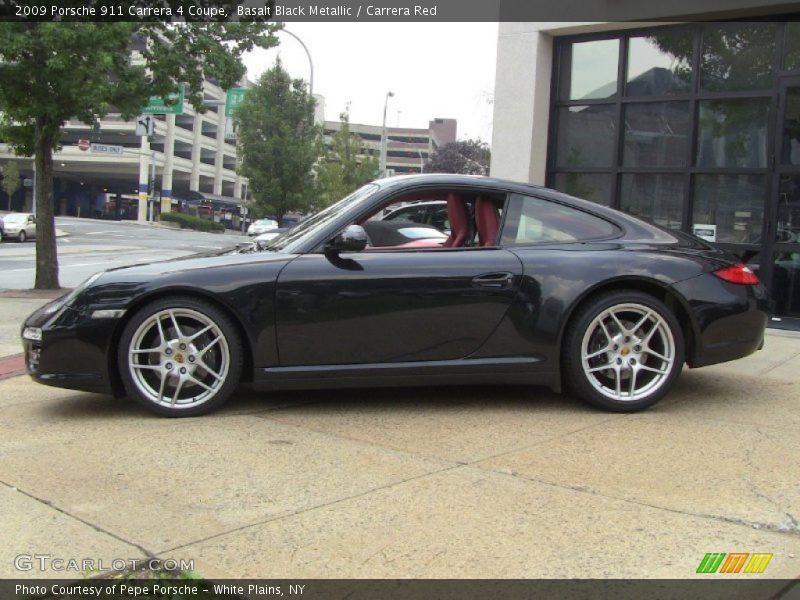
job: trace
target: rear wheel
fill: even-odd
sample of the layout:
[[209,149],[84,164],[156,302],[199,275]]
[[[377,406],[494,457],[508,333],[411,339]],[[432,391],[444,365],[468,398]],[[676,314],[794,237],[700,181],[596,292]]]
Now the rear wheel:
[[603,409],[621,412],[630,412],[646,408],[654,404],[668,392],[682,369],[684,358],[684,341],[680,325],[675,316],[664,303],[650,295],[633,291],[620,291],[601,295],[589,303],[573,318],[566,335],[563,361],[564,371],[569,387],[582,399]]
[[236,388],[241,375],[243,351],[241,341],[234,325],[224,313],[209,303],[191,298],[167,298],[155,302],[141,309],[124,328],[118,354],[119,368],[127,394],[148,409],[161,415],[178,417],[199,415],[217,408],[227,400]]
[[26,241],[27,237],[26,232],[23,230],[22,229],[19,233],[18,240],[20,243],[24,243]]

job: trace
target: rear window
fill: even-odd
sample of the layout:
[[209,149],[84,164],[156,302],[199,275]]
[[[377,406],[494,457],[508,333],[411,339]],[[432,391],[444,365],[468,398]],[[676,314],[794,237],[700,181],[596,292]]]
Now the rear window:
[[618,227],[606,220],[577,209],[538,198],[515,194],[510,199],[508,213],[501,238],[501,245],[520,245],[542,243],[564,243],[614,237],[622,232]]

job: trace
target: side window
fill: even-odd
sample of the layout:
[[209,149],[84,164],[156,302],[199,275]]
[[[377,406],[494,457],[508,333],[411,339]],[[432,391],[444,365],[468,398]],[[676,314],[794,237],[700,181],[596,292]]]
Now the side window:
[[545,200],[515,193],[511,198],[507,216],[501,238],[501,245],[513,245],[543,243],[563,243],[613,237],[621,232],[618,227],[603,219],[580,210]]

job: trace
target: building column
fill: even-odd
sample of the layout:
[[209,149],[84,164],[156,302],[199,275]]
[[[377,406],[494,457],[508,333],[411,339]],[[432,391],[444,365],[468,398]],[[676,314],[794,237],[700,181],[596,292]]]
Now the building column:
[[167,114],[166,119],[167,129],[164,146],[164,165],[162,174],[161,197],[161,213],[171,212],[172,200],[173,167],[176,114]]
[[213,193],[217,195],[222,195],[222,178],[224,155],[225,132],[226,120],[224,113],[223,107],[219,107],[218,113],[218,124],[216,138],[214,183],[213,186]]
[[142,223],[147,221],[147,209],[151,154],[150,145],[147,136],[142,136],[140,146],[138,196],[138,211],[137,220]]
[[234,197],[238,199],[243,199],[241,198],[242,190],[242,180],[241,176],[237,174],[234,184],[234,194],[233,192]]
[[201,113],[196,113],[193,124],[193,142],[191,159],[192,161],[192,170],[190,178],[190,191],[199,191],[200,164],[200,160],[202,149],[202,133],[203,119]]
[[496,177],[537,184],[545,185],[553,45],[553,36],[540,31],[537,23],[507,23],[499,24],[496,66],[495,99],[493,116],[492,152],[490,174]]

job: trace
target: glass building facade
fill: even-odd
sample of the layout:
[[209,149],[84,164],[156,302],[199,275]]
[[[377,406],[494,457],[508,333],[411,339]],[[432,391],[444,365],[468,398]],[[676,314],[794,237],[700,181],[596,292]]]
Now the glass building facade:
[[775,319],[800,326],[800,22],[733,22],[659,27],[556,38],[555,47],[546,184],[556,189],[631,213],[665,227],[695,233],[742,257],[752,265],[772,292]]

